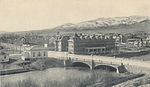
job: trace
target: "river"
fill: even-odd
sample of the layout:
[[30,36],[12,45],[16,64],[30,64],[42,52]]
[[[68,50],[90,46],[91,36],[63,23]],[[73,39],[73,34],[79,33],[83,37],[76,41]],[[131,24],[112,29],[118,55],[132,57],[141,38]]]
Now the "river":
[[35,71],[23,73],[18,74],[6,75],[0,76],[0,81],[1,79],[0,83],[1,81],[0,87],[2,87],[2,85],[10,83],[16,83],[20,81],[31,79],[31,80],[36,82],[37,83],[41,85],[43,85],[44,82],[49,81],[54,81],[61,82],[69,80],[78,79],[84,80],[85,79],[91,75],[90,71],[84,71],[76,69],[72,69],[58,68],[50,68],[44,71]]

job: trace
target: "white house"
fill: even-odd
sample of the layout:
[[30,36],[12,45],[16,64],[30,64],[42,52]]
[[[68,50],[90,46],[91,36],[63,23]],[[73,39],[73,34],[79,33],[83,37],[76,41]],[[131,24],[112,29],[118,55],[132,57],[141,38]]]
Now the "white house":
[[48,57],[48,49],[47,45],[43,45],[45,46],[35,46],[29,50],[24,51],[22,54],[22,59],[24,60],[29,59],[40,58],[44,58]]

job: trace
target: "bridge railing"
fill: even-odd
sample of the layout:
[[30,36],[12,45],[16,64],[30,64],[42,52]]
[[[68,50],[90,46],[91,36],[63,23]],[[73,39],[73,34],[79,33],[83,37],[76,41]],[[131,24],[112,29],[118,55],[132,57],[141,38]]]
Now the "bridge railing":
[[[108,64],[106,65],[110,64],[108,65],[113,65],[117,66],[121,64],[112,63],[114,62],[110,61],[110,62],[99,60],[101,59],[98,59],[93,61],[97,64]],[[76,58],[72,58],[70,57],[71,60],[75,62],[92,62],[92,59],[84,59]]]
[[[80,61],[87,62],[85,61],[90,62],[92,61],[92,59],[96,62],[98,63],[111,64],[118,64],[115,62],[113,60],[111,61],[109,60],[110,61],[105,61],[106,59],[104,58],[105,59],[100,59],[104,57],[99,56],[95,56],[94,54],[93,59],[92,56],[86,55],[82,55],[68,54],[65,52],[61,52],[49,51],[49,57],[52,57],[57,58],[63,60],[72,59],[70,60],[76,61]],[[118,63],[119,64],[121,64],[121,62]],[[107,59],[108,60],[108,57]]]
[[[118,64],[118,65],[122,63],[125,65],[131,65],[143,67],[150,68],[150,62],[141,61],[135,60],[126,59],[113,57],[99,56],[94,55],[93,58],[94,61],[102,61],[104,64],[104,62],[108,63],[112,64],[110,63],[114,64]],[[53,56],[55,58],[57,56],[66,57],[64,58],[70,57],[72,59],[76,59],[77,58],[84,61],[85,58],[85,61],[90,60],[92,60],[92,57],[88,55],[83,55],[69,54],[65,55],[67,54],[64,52],[59,53],[61,52],[48,52],[50,53],[49,56],[49,57]]]

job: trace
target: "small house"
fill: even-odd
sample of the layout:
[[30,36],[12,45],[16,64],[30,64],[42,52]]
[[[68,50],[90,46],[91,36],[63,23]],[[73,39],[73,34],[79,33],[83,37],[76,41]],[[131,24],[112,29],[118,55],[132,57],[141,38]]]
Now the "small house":
[[29,50],[24,51],[22,54],[23,54],[22,57],[23,60],[32,59],[40,58],[44,58],[48,57],[48,49],[47,45],[43,46],[35,46],[33,47]]

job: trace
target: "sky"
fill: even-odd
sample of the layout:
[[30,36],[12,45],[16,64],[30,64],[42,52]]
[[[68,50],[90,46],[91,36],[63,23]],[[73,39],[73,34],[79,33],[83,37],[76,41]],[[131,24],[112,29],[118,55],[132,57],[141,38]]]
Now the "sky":
[[76,23],[80,22],[99,18],[104,17],[114,17],[129,16],[133,16],[137,15],[142,16],[150,16],[150,0],[0,0],[0,31],[14,32],[19,31],[37,30],[44,29],[48,29],[67,23]]

